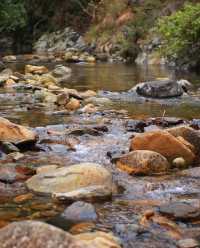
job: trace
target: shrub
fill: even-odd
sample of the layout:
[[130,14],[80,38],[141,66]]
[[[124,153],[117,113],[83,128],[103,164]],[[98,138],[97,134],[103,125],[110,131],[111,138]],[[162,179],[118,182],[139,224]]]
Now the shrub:
[[179,65],[187,64],[190,66],[195,67],[200,65],[200,55],[199,51],[200,47],[200,3],[196,4],[186,4],[183,9],[178,11],[170,16],[165,17],[159,20],[158,26],[158,30],[162,37],[164,42],[162,47],[161,52],[170,59],[175,60]]

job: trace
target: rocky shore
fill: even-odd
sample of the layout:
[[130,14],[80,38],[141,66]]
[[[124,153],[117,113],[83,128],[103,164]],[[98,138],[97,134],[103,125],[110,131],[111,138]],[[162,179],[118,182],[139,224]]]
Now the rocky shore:
[[[126,247],[151,248],[169,247],[190,248],[199,247],[199,224],[200,216],[199,183],[200,171],[199,167],[200,135],[200,123],[198,119],[188,120],[172,117],[142,118],[134,119],[124,110],[111,109],[110,104],[115,99],[104,93],[91,90],[79,90],[63,87],[63,85],[73,72],[68,66],[60,64],[51,69],[45,66],[31,63],[25,65],[24,70],[20,72],[7,68],[2,62],[0,76],[0,101],[2,101],[0,123],[0,239],[3,248],[22,247],[41,248],[45,246],[50,247],[109,247]],[[160,80],[150,82],[145,82],[137,85],[129,91],[124,93],[112,93],[112,97],[127,94],[148,101],[170,101],[174,99],[181,101],[192,96],[192,86],[188,81]],[[13,115],[14,110],[6,105],[7,101],[14,102],[21,112],[25,112],[31,120],[31,110],[48,112],[55,124],[40,125],[40,118],[45,119],[44,115],[34,121],[34,127],[28,127]],[[31,55],[27,58],[29,62],[37,61],[36,55]],[[87,57],[87,62],[94,63],[91,58]],[[10,57],[3,61],[15,60]]]

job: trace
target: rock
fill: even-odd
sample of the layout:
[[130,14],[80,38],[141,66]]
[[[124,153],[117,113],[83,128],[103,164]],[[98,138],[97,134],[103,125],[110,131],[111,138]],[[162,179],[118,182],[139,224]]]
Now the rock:
[[0,72],[5,69],[6,69],[6,68],[5,64],[1,61],[0,62]]
[[0,140],[0,150],[7,154],[15,152],[19,152],[19,150],[16,146],[9,142],[1,142]]
[[92,248],[92,247],[99,248],[120,248],[119,241],[116,237],[114,237],[112,233],[108,233],[97,231],[99,232],[96,232],[84,233],[73,236],[75,237],[79,240],[81,240],[83,244]]
[[188,146],[187,146],[178,139],[168,132],[166,131],[152,131],[154,132],[149,132],[142,134],[138,134],[132,139],[131,144],[131,150],[147,150],[154,151],[161,154],[162,155],[167,158],[170,162],[179,157],[183,157],[187,164],[191,164],[194,160],[195,156]]
[[45,223],[34,221],[22,221],[20,222],[15,222],[1,229],[0,228],[0,232],[1,248],[43,248],[45,243],[45,247],[52,248],[60,247],[61,248],[85,248],[89,247],[79,241],[78,238],[74,238],[73,236],[62,230],[52,226]]
[[145,97],[158,98],[163,98],[178,97],[182,95],[183,95],[184,91],[180,84],[178,84],[178,82],[171,80],[163,80],[159,81],[160,80],[156,81],[140,83],[137,85],[132,89],[129,91],[135,91],[140,95]]
[[11,69],[3,69],[5,70],[1,71],[0,76],[0,86],[4,84],[9,78],[12,74],[13,73]]
[[198,244],[200,243],[196,241],[198,240],[192,239],[183,239],[181,240],[180,240],[177,242],[178,248],[198,248],[200,244]]
[[192,85],[188,80],[182,79],[176,82],[182,87],[185,92],[189,91],[188,90],[192,89]]
[[23,158],[24,158],[24,154],[19,152],[13,152],[11,153],[10,153],[8,157],[12,159],[12,161],[16,162],[17,161]]
[[38,83],[47,88],[49,88],[53,86],[57,86],[56,85],[58,82],[55,77],[54,78],[51,74],[47,73],[49,74],[44,74],[39,77],[38,79]]
[[67,74],[71,74],[72,71],[71,68],[61,65],[57,65],[53,71],[52,72],[53,76],[58,77],[63,77]]
[[162,173],[167,171],[171,168],[166,158],[161,155],[158,153],[150,151],[141,150],[137,150],[122,156],[122,157],[117,160],[117,167],[122,170],[127,172],[130,174],[151,175],[157,173]]
[[57,100],[56,103],[61,106],[64,105],[66,105],[69,101],[69,95],[66,93],[62,93],[57,96]]
[[161,214],[176,220],[184,221],[193,220],[198,220],[200,217],[200,210],[198,207],[194,206],[193,207],[190,203],[182,202],[172,202],[159,207],[159,211]]
[[11,62],[15,62],[17,59],[17,57],[13,55],[7,55],[9,56],[5,56],[2,58],[3,62],[7,63]]
[[71,98],[69,102],[65,105],[65,108],[71,111],[74,111],[80,108],[81,105],[79,100],[75,99],[76,98]]
[[73,200],[74,201],[84,198],[88,199],[95,198],[109,197],[112,193],[112,175],[103,167],[97,164],[87,163],[82,163],[84,164],[79,164],[53,170],[47,173],[43,173],[36,175],[29,179],[26,183],[28,188],[36,193],[43,194],[52,195],[59,199]]
[[15,196],[14,202],[16,203],[20,203],[25,202],[32,199],[33,198],[33,194],[32,193],[28,193],[26,194],[17,196],[16,198]]
[[81,91],[80,95],[83,99],[91,97],[94,97],[98,94],[96,92],[91,90],[86,90],[88,91],[82,92]]
[[93,56],[86,56],[85,61],[85,62],[89,63],[93,63],[96,62],[96,58]]
[[29,74],[27,73],[34,74],[38,74],[40,75],[48,73],[48,69],[44,66],[38,66],[30,65],[26,65],[25,68],[25,74]]
[[81,222],[94,221],[97,219],[97,215],[94,207],[92,204],[83,202],[81,201],[77,201],[79,202],[76,202],[71,205],[62,213],[62,217],[69,221],[74,222]]
[[138,133],[144,132],[144,128],[148,125],[143,121],[139,120],[128,120],[126,124],[126,129],[129,133],[129,131],[132,132],[140,132]]
[[7,79],[4,85],[5,88],[9,88],[14,86],[12,85],[15,85],[15,81],[13,79],[9,78],[8,81]]
[[82,108],[80,110],[81,113],[88,113],[89,114],[94,113],[98,111],[98,108],[96,107],[92,104],[88,104],[86,105]]
[[198,153],[200,152],[200,132],[190,127],[185,125],[183,125],[175,127],[171,128],[165,130],[175,137],[181,137],[191,144],[192,144],[197,154]]
[[186,160],[185,162],[184,158],[180,157],[181,158],[177,158],[172,161],[172,165],[176,168],[184,169],[186,166]]
[[56,79],[58,82],[59,83],[66,82],[69,78],[71,76],[71,72],[72,72],[71,68],[61,65],[57,65],[53,71],[51,71],[51,75],[56,78]]
[[43,90],[39,90],[35,91],[34,96],[37,100],[39,100],[43,102],[50,103],[56,103],[57,99],[57,96],[49,91],[45,89],[41,89]]
[[53,171],[58,168],[58,165],[45,165],[47,166],[42,166],[36,169],[36,172],[37,174],[50,172]]
[[5,142],[9,142],[14,144],[17,145],[28,143],[28,144],[35,143],[37,139],[36,133],[23,126],[15,124],[11,122],[4,118],[0,117],[0,141]]

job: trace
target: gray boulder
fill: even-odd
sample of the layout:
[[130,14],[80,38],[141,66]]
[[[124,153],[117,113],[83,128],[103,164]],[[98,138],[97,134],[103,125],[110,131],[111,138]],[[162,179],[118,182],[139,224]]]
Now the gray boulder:
[[130,90],[129,92],[133,92],[134,91],[139,95],[146,97],[155,98],[165,98],[178,97],[183,95],[184,91],[184,90],[181,84],[180,85],[177,81],[171,80],[163,80],[159,81],[152,81],[148,82],[140,83]]

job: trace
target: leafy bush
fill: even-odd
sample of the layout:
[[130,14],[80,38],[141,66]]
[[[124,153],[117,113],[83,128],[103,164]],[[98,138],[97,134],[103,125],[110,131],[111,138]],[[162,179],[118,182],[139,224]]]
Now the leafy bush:
[[1,0],[0,5],[0,31],[15,31],[16,29],[25,27],[27,22],[27,17],[25,8],[24,4],[24,0],[19,0],[15,1],[9,0]]
[[200,3],[196,4],[186,4],[183,9],[178,11],[170,16],[165,17],[160,20],[158,26],[158,30],[162,37],[163,37],[164,43],[161,50],[162,53],[169,58],[174,60],[175,59],[178,64],[189,64],[192,66],[196,66],[200,65],[200,56],[199,52],[200,46]]

